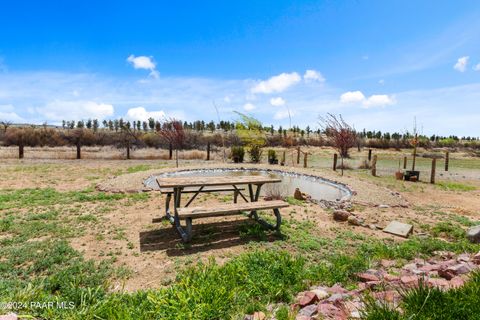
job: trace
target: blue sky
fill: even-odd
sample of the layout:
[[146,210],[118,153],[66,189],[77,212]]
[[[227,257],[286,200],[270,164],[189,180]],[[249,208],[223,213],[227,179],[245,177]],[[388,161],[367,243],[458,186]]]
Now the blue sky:
[[318,127],[318,117],[328,112],[339,113],[358,129],[405,132],[412,129],[414,117],[425,134],[480,135],[480,3],[476,1],[276,1],[94,1],[4,1],[0,3],[0,119],[18,122],[59,123],[64,119],[111,118],[122,117],[140,121],[147,117],[174,117],[189,121],[198,119],[217,120],[215,104],[222,119],[235,120],[234,110],[247,112],[269,124],[289,126],[289,112],[295,125]]

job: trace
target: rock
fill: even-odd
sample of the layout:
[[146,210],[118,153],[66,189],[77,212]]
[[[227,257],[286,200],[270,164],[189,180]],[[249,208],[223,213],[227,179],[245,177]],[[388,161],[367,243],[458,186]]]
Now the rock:
[[438,275],[443,278],[447,280],[450,280],[455,277],[455,273],[454,275],[453,271],[443,268],[439,270],[438,271]]
[[296,188],[294,192],[294,199],[299,200],[306,200],[306,196],[305,194],[301,192],[299,188]]
[[476,264],[480,264],[480,252],[479,252],[473,256],[472,261],[472,262]]
[[330,296],[330,295],[326,290],[321,288],[319,288],[311,290],[311,292],[314,292],[319,300],[322,300]]
[[334,220],[339,221],[347,221],[350,214],[348,211],[342,210],[335,210],[333,214],[333,216]]
[[380,204],[382,205],[378,205],[378,208],[387,209],[385,208],[390,208],[390,206],[385,204]]
[[419,281],[419,280],[417,276],[402,276],[400,279],[401,283],[402,283],[406,286],[411,286],[409,287],[417,286]]
[[470,254],[466,253],[462,253],[464,254],[460,254],[457,258],[457,261],[460,262],[469,262],[471,258],[470,259]]
[[5,315],[0,315],[0,320],[17,320],[18,318],[18,316],[14,313],[10,313]]
[[389,268],[395,266],[396,262],[393,260],[382,259],[380,262],[380,265],[385,268]]
[[438,271],[441,267],[441,265],[439,264],[428,264],[419,268],[419,270],[423,271],[429,273],[427,272]]
[[262,311],[258,311],[254,313],[252,319],[255,320],[264,320],[266,317],[265,313],[262,312]]
[[458,275],[465,274],[471,271],[471,269],[466,263],[462,263],[457,265],[449,267],[450,268],[446,269],[452,271],[454,275]]
[[329,297],[326,301],[332,303],[336,303],[341,302],[350,297],[350,295],[345,293],[342,294],[338,293],[339,294],[334,294]]
[[377,230],[377,225],[373,224],[371,224],[367,226],[372,230]]
[[317,306],[317,309],[318,313],[326,319],[339,319],[337,320],[343,319],[347,319],[347,315],[340,309],[332,304],[322,303]]
[[311,304],[315,303],[315,302],[319,301],[319,300],[317,296],[314,292],[310,291],[308,291],[304,293],[299,300],[298,305],[299,303],[300,307],[304,307]]
[[299,311],[298,315],[302,315],[304,316],[311,317],[317,313],[317,305],[311,304],[313,305],[309,305],[303,308]]
[[349,291],[337,284],[336,284],[330,288],[327,288],[327,291],[332,294],[342,293],[346,293]]
[[359,273],[356,275],[358,279],[362,282],[378,281],[380,280],[376,275],[368,273]]
[[449,284],[450,283],[446,280],[442,278],[430,278],[426,281],[428,285],[442,289],[444,289],[448,288]]
[[479,225],[469,229],[467,232],[467,238],[470,242],[475,243],[480,243],[480,225]]
[[364,224],[364,220],[361,218],[357,217],[353,215],[349,215],[347,220],[350,225],[358,226],[362,226]]
[[306,316],[307,315],[302,315],[298,314],[295,318],[295,320],[312,320],[312,317]]
[[383,279],[388,282],[396,282],[400,281],[400,277],[398,276],[387,274],[385,275],[384,275]]
[[398,300],[399,295],[396,291],[390,290],[386,291],[384,291],[376,292],[372,293],[372,294],[374,298],[383,302],[394,302],[397,298]]
[[413,233],[413,226],[409,224],[402,223],[397,221],[393,221],[384,229],[383,230],[384,232],[406,238],[412,233]]
[[449,283],[450,288],[458,288],[463,286],[465,282],[462,277],[457,276],[457,277],[452,278]]
[[455,253],[448,251],[434,251],[433,254],[439,256],[444,259],[447,260],[453,258],[455,255]]

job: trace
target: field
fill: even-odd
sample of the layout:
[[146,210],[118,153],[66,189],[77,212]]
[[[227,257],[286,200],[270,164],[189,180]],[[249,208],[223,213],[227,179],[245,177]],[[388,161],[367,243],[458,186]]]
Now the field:
[[[0,306],[15,302],[3,311],[49,319],[240,319],[257,311],[278,319],[295,319],[295,312],[289,307],[298,293],[314,285],[331,286],[338,283],[347,288],[357,288],[356,273],[375,267],[383,259],[391,259],[402,266],[415,258],[429,258],[440,250],[462,253],[477,253],[480,246],[466,241],[466,229],[480,223],[480,159],[465,152],[450,152],[449,172],[444,171],[444,159],[438,158],[436,184],[429,184],[431,161],[429,151],[420,150],[417,162],[422,181],[415,183],[395,180],[394,173],[405,155],[409,157],[408,168],[411,164],[411,150],[372,150],[378,156],[377,177],[371,176],[369,169],[358,169],[366,159],[368,150],[353,150],[343,176],[331,169],[334,150],[326,147],[311,147],[301,149],[309,152],[308,168],[303,168],[303,159],[296,165],[296,151],[288,151],[287,169],[316,174],[348,185],[357,193],[351,200],[351,210],[375,228],[356,226],[332,220],[333,209],[287,197],[291,206],[283,211],[284,219],[281,234],[266,231],[244,217],[208,218],[194,226],[195,237],[190,245],[182,243],[174,229],[166,222],[151,222],[162,216],[165,200],[158,192],[140,192],[143,180],[152,174],[175,168],[175,161],[168,159],[166,151],[151,149],[133,151],[131,160],[123,160],[122,152],[106,148],[85,147],[83,160],[74,160],[74,148],[26,148],[24,160],[15,160],[16,148],[1,147],[0,155]],[[205,153],[201,151],[180,152],[180,167],[233,167],[233,163],[223,163],[220,150],[214,154],[211,161],[204,161]],[[380,231],[393,219],[414,225],[414,234],[407,240]],[[202,194],[197,202],[207,205],[231,201],[231,194]],[[43,305],[51,302],[63,304],[64,308],[53,308]],[[478,280],[473,279],[472,290],[478,290]]]

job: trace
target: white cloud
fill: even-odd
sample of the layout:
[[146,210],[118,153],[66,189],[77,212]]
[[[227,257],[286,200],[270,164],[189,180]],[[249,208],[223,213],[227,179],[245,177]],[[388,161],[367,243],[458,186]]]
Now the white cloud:
[[364,101],[366,99],[364,95],[361,91],[350,91],[343,93],[340,97],[340,102],[343,103],[355,103]]
[[283,73],[279,75],[272,77],[265,81],[261,81],[251,89],[251,93],[262,93],[266,94],[278,92],[282,92],[292,86],[298,83],[301,79],[300,75],[295,72],[291,73]]
[[368,108],[371,107],[381,107],[383,106],[395,104],[396,103],[395,98],[387,95],[373,95],[366,99],[363,103],[364,107]]
[[141,121],[146,121],[150,118],[154,118],[156,120],[162,119],[166,116],[164,111],[148,111],[143,107],[138,107],[134,108],[129,108],[125,117],[126,119],[134,121],[140,120]]
[[26,122],[25,119],[24,119],[14,112],[14,107],[11,105],[0,105],[0,121],[9,121],[15,123],[22,123]]
[[479,63],[473,67],[473,70],[476,71],[480,71],[480,63]]
[[468,64],[469,58],[469,56],[463,56],[458,59],[456,64],[455,64],[453,68],[458,71],[460,72],[464,72],[465,71]]
[[246,103],[243,107],[245,111],[251,111],[255,109],[256,107],[256,106],[250,103]]
[[288,119],[286,118],[292,117],[294,116],[294,112],[287,110],[278,110],[274,115],[274,119],[277,120]]
[[385,84],[385,80],[383,79],[381,79],[377,82],[381,85],[384,85]]
[[286,101],[282,98],[281,97],[277,97],[275,98],[271,98],[270,100],[270,104],[273,106],[281,106],[285,105]]
[[46,119],[54,121],[68,120],[72,119],[76,120],[89,118],[102,120],[110,116],[114,115],[114,108],[112,104],[99,103],[92,101],[75,101],[55,100],[50,102],[49,102],[43,107],[38,107],[34,110],[40,115],[42,119]]
[[346,104],[356,103],[360,103],[366,108],[374,107],[378,107],[395,104],[397,102],[393,96],[385,95],[371,95],[370,97],[366,98],[364,94],[360,91],[350,91],[345,93],[340,96],[340,102]]
[[368,60],[369,58],[369,56],[367,55],[363,55],[362,58],[364,60]]
[[156,69],[156,63],[154,62],[152,57],[142,56],[137,56],[137,57],[132,54],[127,59],[128,62],[132,64],[135,69],[141,69],[150,70],[150,74],[149,75],[154,78],[157,79],[159,78],[159,73]]
[[321,73],[315,70],[306,70],[306,71],[303,77],[306,82],[317,82],[315,81],[321,82],[325,82],[325,79]]

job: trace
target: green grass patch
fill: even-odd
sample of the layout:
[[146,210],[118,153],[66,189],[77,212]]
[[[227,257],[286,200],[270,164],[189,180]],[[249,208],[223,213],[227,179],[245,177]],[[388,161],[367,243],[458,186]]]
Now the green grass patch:
[[437,187],[443,190],[448,191],[473,191],[477,189],[475,186],[454,182],[440,181],[435,184]]
[[142,165],[138,165],[130,167],[127,168],[127,173],[133,173],[145,171],[149,170],[153,167],[151,165],[147,165],[143,164]]

